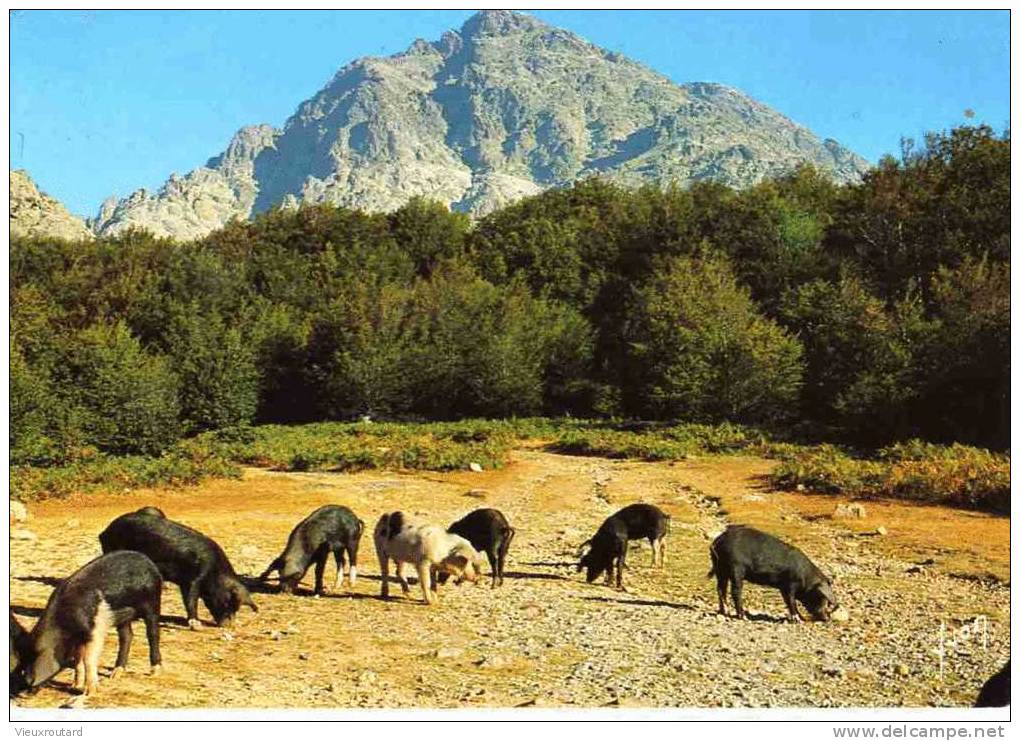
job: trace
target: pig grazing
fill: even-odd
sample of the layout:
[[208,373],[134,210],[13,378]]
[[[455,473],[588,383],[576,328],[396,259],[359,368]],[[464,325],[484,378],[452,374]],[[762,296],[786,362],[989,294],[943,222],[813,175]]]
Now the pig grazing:
[[281,590],[287,594],[294,591],[313,561],[315,565],[315,595],[323,594],[323,576],[329,553],[333,554],[337,569],[333,587],[334,591],[342,579],[345,553],[349,562],[349,583],[352,588],[355,584],[357,571],[357,554],[364,524],[349,508],[336,505],[326,505],[314,511],[293,529],[283,552],[267,568],[258,578],[263,581],[275,570],[279,573]]
[[780,590],[791,620],[803,620],[796,603],[800,601],[816,620],[846,620],[846,612],[839,607],[828,578],[797,548],[767,534],[746,526],[732,525],[713,541],[710,547],[712,566],[708,576],[716,575],[720,613],[726,615],[726,596],[727,584],[731,584],[737,618],[743,619],[745,615],[742,602],[742,588],[744,580],[757,585],[774,587]]
[[[649,504],[637,503],[626,506],[610,517],[621,521],[625,527],[628,541],[633,540],[647,539],[650,543],[652,554],[652,566],[664,566],[665,540],[669,532],[670,517],[659,508]],[[592,544],[592,539],[580,545],[580,555],[586,547]]]
[[591,584],[602,573],[606,573],[605,582],[607,586],[612,583],[614,568],[616,573],[616,588],[626,592],[622,579],[623,571],[626,565],[626,557],[628,546],[628,530],[623,520],[614,516],[607,519],[600,527],[592,539],[585,543],[591,547],[581,558],[576,570],[586,569],[586,581]]
[[[501,512],[495,509],[485,508],[475,510],[453,524],[447,529],[448,533],[458,535],[468,540],[475,549],[486,554],[492,571],[492,588],[503,585],[503,574],[506,555],[515,532]],[[446,575],[440,577],[442,583],[445,583]]]
[[457,580],[475,582],[482,566],[482,557],[467,540],[460,536],[448,533],[441,526],[416,522],[400,511],[383,515],[377,523],[374,533],[374,541],[380,565],[381,581],[381,595],[386,600],[389,595],[389,561],[393,560],[396,565],[396,574],[404,593],[409,593],[409,587],[404,574],[405,563],[410,563],[415,566],[426,604],[433,604],[437,597],[432,588],[433,578],[442,573],[448,574]]
[[189,628],[196,629],[200,626],[197,609],[200,596],[218,626],[228,623],[242,606],[249,606],[254,612],[258,609],[245,586],[238,577],[222,549],[214,541],[195,530],[166,518],[143,511],[123,515],[114,520],[99,537],[104,553],[125,550],[139,551],[149,557],[159,570],[164,580],[179,585],[186,610]]
[[107,631],[115,627],[118,633],[119,651],[111,678],[122,672],[127,663],[133,635],[130,623],[138,618],[144,620],[148,639],[150,663],[155,674],[161,666],[159,616],[163,581],[155,564],[142,553],[123,551],[104,555],[90,562],[62,582],[51,595],[43,614],[30,633],[19,673],[21,685],[29,688],[38,687],[67,667],[75,668],[74,687],[90,695],[98,689],[98,667]]
[[974,707],[1003,707],[1011,705],[1011,687],[1010,660],[1005,665],[985,683],[980,691]]

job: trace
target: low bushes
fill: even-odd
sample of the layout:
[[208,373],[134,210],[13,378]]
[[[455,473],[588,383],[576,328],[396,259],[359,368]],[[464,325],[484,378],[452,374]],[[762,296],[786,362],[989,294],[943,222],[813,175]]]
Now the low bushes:
[[790,489],[799,485],[817,492],[849,494],[864,498],[887,497],[942,504],[1005,514],[1010,513],[1010,464],[1008,456],[962,445],[940,446],[915,440],[881,449],[871,460],[856,457],[834,446],[824,445],[801,449],[780,463],[771,475],[772,483],[779,488]]
[[158,486],[182,486],[196,484],[207,478],[237,478],[241,470],[227,459],[195,449],[185,442],[158,457],[134,456],[113,456],[99,452],[86,453],[64,465],[45,467],[23,465],[10,467],[10,498],[21,500],[68,496],[74,492],[115,491]]

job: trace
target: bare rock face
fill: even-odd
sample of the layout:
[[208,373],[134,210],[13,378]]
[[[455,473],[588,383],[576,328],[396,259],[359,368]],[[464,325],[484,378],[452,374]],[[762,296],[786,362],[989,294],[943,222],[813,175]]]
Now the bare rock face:
[[113,234],[132,227],[146,228],[159,236],[171,236],[184,240],[198,238],[224,225],[233,218],[246,219],[251,215],[258,189],[253,164],[265,149],[272,146],[279,132],[268,125],[244,127],[237,132],[224,152],[182,178],[173,173],[158,193],[150,193],[142,188],[123,200],[107,199],[90,225],[98,234]]
[[78,240],[91,239],[93,235],[83,220],[71,214],[59,201],[40,191],[27,173],[22,170],[10,171],[10,237],[57,237],[69,240]]
[[320,92],[300,105],[281,131],[264,125],[240,130],[223,153],[182,178],[175,175],[154,195],[141,190],[118,202],[106,202],[92,226],[105,235],[136,225],[179,238],[198,237],[235,217],[245,218],[275,206],[325,202],[373,211],[393,211],[415,195],[442,201],[455,209],[478,217],[520,198],[596,174],[624,184],[685,185],[708,178],[740,188],[809,162],[842,182],[858,180],[868,163],[831,140],[825,140],[734,89],[713,83],[677,84],[639,64],[529,16],[511,11],[483,11],[435,42],[417,40],[405,52],[386,58],[365,57],[344,66]]

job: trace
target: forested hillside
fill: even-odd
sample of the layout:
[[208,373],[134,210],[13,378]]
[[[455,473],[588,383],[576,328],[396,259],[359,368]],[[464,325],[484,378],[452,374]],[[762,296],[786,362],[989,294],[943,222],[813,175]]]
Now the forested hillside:
[[929,136],[921,147],[904,146],[901,159],[886,158],[858,184],[838,185],[809,167],[743,191],[705,182],[685,190],[627,189],[594,180],[527,198],[475,222],[436,203],[416,199],[391,214],[371,214],[323,205],[272,211],[191,242],[175,242],[138,231],[82,242],[18,237],[11,243],[11,463],[53,466],[94,452],[157,454],[185,435],[260,422],[289,423],[352,418],[448,419],[538,414],[751,423],[870,447],[912,437],[1003,449],[1009,446],[1010,133],[970,127]]

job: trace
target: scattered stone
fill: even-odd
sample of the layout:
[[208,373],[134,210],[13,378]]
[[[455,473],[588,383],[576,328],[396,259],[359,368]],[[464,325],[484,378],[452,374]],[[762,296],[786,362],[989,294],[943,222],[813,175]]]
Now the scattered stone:
[[822,673],[826,676],[837,678],[845,677],[845,671],[842,667],[836,666],[828,666],[822,668]]
[[919,565],[913,565],[906,569],[906,573],[911,574],[923,574],[927,572],[924,566],[917,564]]
[[795,488],[797,492],[801,492],[805,491],[805,486],[802,484],[797,484]]
[[533,603],[522,605],[521,613],[528,617],[535,618],[542,616],[542,610],[540,606]]
[[743,496],[743,500],[746,501],[759,502],[765,500],[762,496],[754,494],[748,494]]
[[367,668],[365,671],[358,675],[357,683],[360,685],[373,685],[378,680],[379,676]]
[[846,622],[850,619],[849,613],[846,608],[841,606],[830,615],[831,619],[836,622]]
[[310,654],[306,652],[301,652],[298,656],[299,660],[306,661],[310,660]]
[[230,642],[234,640],[235,637],[233,633],[229,631],[223,631],[220,635],[220,639],[226,642]]
[[888,530],[883,526],[879,526],[874,533],[880,536],[884,536],[888,534]]
[[900,676],[904,677],[910,675],[910,670],[908,666],[904,663],[900,663],[895,666],[895,673]]
[[464,496],[479,499],[484,499],[487,497],[487,493],[485,490],[477,489],[473,489],[466,492]]
[[26,529],[12,529],[10,532],[10,538],[14,540],[30,541],[34,541],[38,539],[35,533]]
[[511,662],[506,656],[494,655],[496,656],[483,657],[474,663],[480,668],[493,669],[501,669],[507,667]]
[[270,638],[275,641],[280,641],[283,637],[283,633],[278,630],[269,630],[268,633]]
[[284,628],[284,633],[291,635],[295,635],[300,634],[300,630],[296,625],[292,623],[288,623],[285,629]]
[[861,503],[852,502],[850,503],[841,503],[837,505],[833,513],[833,518],[864,518],[866,515],[866,508]]
[[457,658],[463,655],[464,651],[463,649],[455,647],[442,647],[433,651],[432,654],[434,658],[443,659],[450,659]]
[[77,518],[72,518],[65,523],[65,527],[72,529],[80,526],[80,522]]
[[483,468],[480,463],[474,462],[469,463],[469,469],[473,472],[482,472]]
[[28,513],[27,508],[22,502],[15,500],[10,500],[10,525],[13,525],[17,523],[28,521]]

